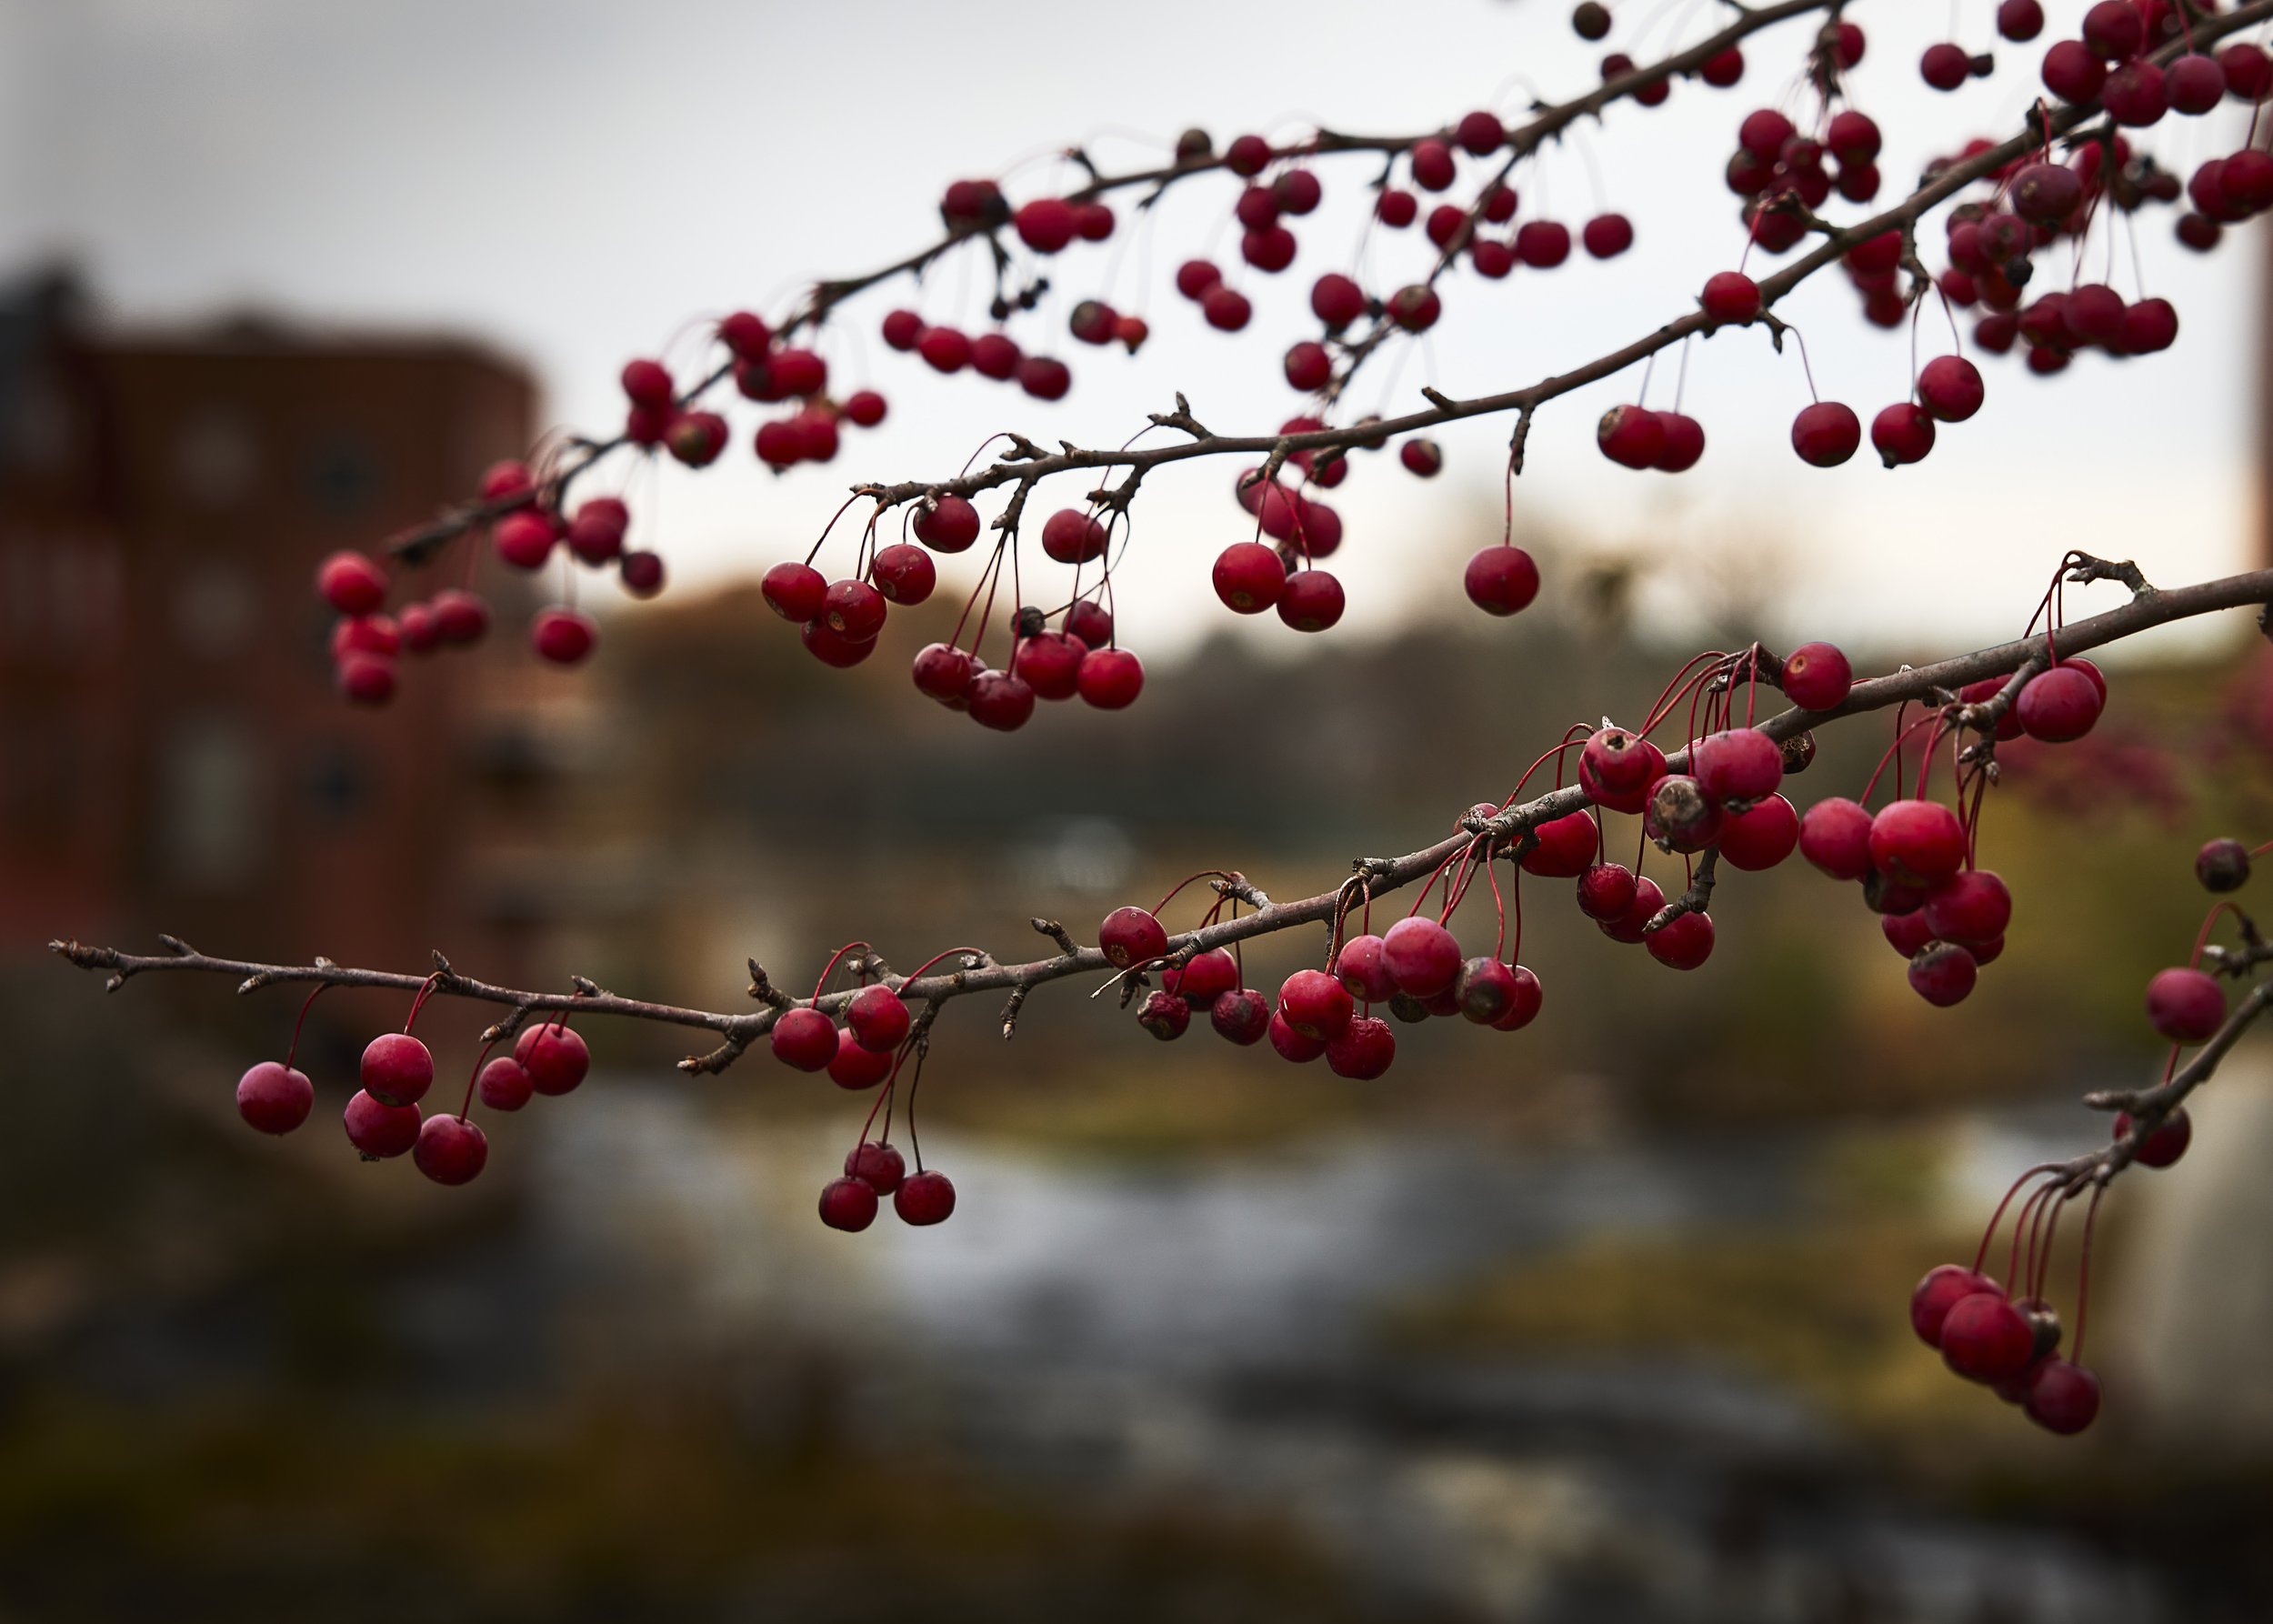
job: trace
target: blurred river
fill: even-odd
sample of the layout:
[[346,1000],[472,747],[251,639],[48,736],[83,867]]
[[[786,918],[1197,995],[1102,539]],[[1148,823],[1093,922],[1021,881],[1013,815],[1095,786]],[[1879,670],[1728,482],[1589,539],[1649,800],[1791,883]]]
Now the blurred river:
[[[1524,1156],[1439,1138],[1386,1137],[1314,1144],[1271,1155],[1135,1168],[927,1138],[927,1160],[956,1178],[961,1204],[948,1225],[913,1231],[886,1218],[858,1237],[825,1231],[812,1215],[821,1172],[843,1158],[842,1132],[729,1131],[682,1097],[634,1086],[589,1088],[531,1137],[540,1235],[563,1278],[601,1281],[617,1336],[696,1343],[715,1356],[786,1337],[841,1363],[855,1438],[879,1449],[917,1439],[1025,1482],[1103,1504],[1160,1500],[1289,1525],[1347,1567],[1352,1585],[1504,1619],[1662,1620],[2151,1621],[2178,1615],[2165,1574],[2116,1561],[2062,1532],[1951,1520],[1908,1505],[1828,1423],[1791,1393],[1673,1358],[1541,1365],[1433,1361],[1379,1337],[1380,1315],[1412,1294],[1591,1236],[1807,1221],[1808,1141],[1738,1139]],[[1968,1166],[2014,1168],[2073,1140],[2073,1116],[1985,1122]]]

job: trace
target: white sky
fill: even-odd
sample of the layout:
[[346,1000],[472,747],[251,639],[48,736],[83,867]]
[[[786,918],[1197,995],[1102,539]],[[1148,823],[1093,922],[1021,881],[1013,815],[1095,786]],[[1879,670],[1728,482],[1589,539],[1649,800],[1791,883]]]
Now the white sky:
[[[0,0],[0,267],[71,252],[116,316],[165,321],[258,306],[324,325],[458,330],[531,360],[560,419],[594,427],[615,418],[619,362],[668,343],[690,317],[754,302],[776,312],[800,278],[867,269],[928,240],[940,186],[1083,138],[1113,167],[1141,160],[1179,128],[1413,130],[1490,102],[1505,112],[1592,83],[1597,52],[1570,34],[1564,0],[1005,5],[719,0],[405,0],[359,7],[292,0]],[[2205,260],[2177,247],[2160,209],[2139,230],[2147,282],[2182,313],[2174,351],[2125,365],[2091,357],[2041,383],[2012,359],[1988,361],[1988,405],[1917,467],[1886,473],[1867,451],[1832,473],[1800,466],[1786,438],[1805,385],[1758,331],[1726,334],[1691,353],[1685,405],[1708,429],[1705,462],[1678,479],[1616,469],[1591,445],[1597,413],[1633,393],[1626,380],[1588,389],[1541,415],[1517,494],[1524,514],[1606,546],[1674,550],[1757,543],[1791,572],[1787,635],[1919,634],[1921,653],[2015,629],[2063,546],[2131,556],[2168,582],[2244,566],[2254,555],[2255,226]],[[641,530],[685,581],[752,573],[806,545],[852,479],[946,476],[992,430],[1116,444],[1181,387],[1211,426],[1267,430],[1297,407],[1277,356],[1308,327],[1307,283],[1351,256],[1369,159],[1323,160],[1327,206],[1296,226],[1303,252],[1285,277],[1244,276],[1258,318],[1237,341],[1212,333],[1167,284],[1175,262],[1202,246],[1231,259],[1228,177],[1178,187],[1143,238],[1060,256],[1052,344],[1076,369],[1074,394],[1054,409],[971,375],[942,379],[873,336],[905,289],[862,300],[826,345],[839,378],[882,387],[893,416],[826,467],[773,478],[748,456],[749,406],[724,466],[697,476],[672,467],[633,482]],[[1757,36],[1746,84],[1727,93],[1684,83],[1657,112],[1622,107],[1583,140],[1640,239],[1622,262],[1450,282],[1438,333],[1357,390],[1363,406],[1413,409],[1423,382],[1461,396],[1512,386],[1617,346],[1677,312],[1743,246],[1720,172],[1742,113],[1789,88],[1807,25]],[[1502,422],[1447,430],[1448,474],[1429,486],[1368,458],[1336,496],[1351,537],[1333,565],[1352,595],[1349,628],[1380,630],[1458,591],[1457,567],[1496,493]],[[2006,135],[2035,89],[2036,48],[2002,47],[2008,71],[1946,97],[1922,88],[1914,65],[1949,9],[1908,0],[1857,0],[1871,46],[1851,90],[1888,132],[1887,189],[1972,133]],[[1152,657],[1232,619],[1206,590],[1207,561],[1243,530],[1223,465],[1157,474],[1138,503],[1138,554],[1121,587],[1126,635]],[[1827,272],[1779,308],[1806,332],[1823,389],[1869,416],[1907,391],[1908,338],[1864,326],[1843,277]],[[1060,337],[1070,300],[1098,290],[1152,320],[1154,343],[1134,361]],[[1581,152],[1551,148],[1520,189],[1573,224],[1594,209]],[[2147,141],[2175,166],[2238,145],[2246,115],[2229,106],[2207,120],[2168,119]],[[1653,55],[1711,25],[1709,0],[1626,1]],[[938,274],[921,302],[935,319],[974,318],[984,275]],[[1371,253],[1384,292],[1424,257],[1417,231]],[[1967,3],[1968,46],[1988,48],[1988,2]],[[1013,177],[1014,197],[1047,185],[1046,161]],[[1928,354],[1948,339],[1938,314],[1922,328]],[[2084,0],[2051,0],[2056,29]],[[2125,250],[2116,285],[2137,293]]]

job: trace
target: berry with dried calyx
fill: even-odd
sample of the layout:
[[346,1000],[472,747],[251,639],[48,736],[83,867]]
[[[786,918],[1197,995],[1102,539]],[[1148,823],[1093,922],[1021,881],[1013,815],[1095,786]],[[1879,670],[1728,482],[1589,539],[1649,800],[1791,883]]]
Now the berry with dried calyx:
[[1289,577],[1275,608],[1283,623],[1298,631],[1312,633],[1327,630],[1339,622],[1346,606],[1345,595],[1337,578],[1327,571],[1312,567]]
[[1220,993],[1209,1007],[1210,1024],[1219,1035],[1242,1047],[1250,1046],[1263,1039],[1275,1015],[1269,1002],[1257,988],[1237,988]]
[[1281,1013],[1274,1012],[1268,1025],[1267,1033],[1272,1047],[1282,1058],[1297,1064],[1314,1061],[1326,1054],[1327,1041],[1297,1032],[1287,1024]]
[[1191,1018],[1190,1007],[1185,1000],[1167,992],[1157,990],[1148,994],[1139,1007],[1136,1023],[1157,1039],[1170,1041],[1182,1037],[1188,1028]]
[[1348,1026],[1354,1015],[1354,1003],[1349,987],[1322,970],[1302,969],[1288,977],[1280,988],[1277,1017],[1294,1032],[1305,1038],[1330,1042]]
[[1978,979],[1978,962],[1965,947],[1953,942],[1930,941],[1911,959],[1908,974],[1910,985],[1919,996],[1937,1007],[1950,1007],[1970,995]]
[[1651,468],[1664,451],[1665,431],[1657,413],[1637,405],[1623,405],[1613,407],[1604,414],[1597,425],[1597,443],[1604,455],[1620,466],[1635,469]]
[[1334,958],[1333,972],[1353,997],[1369,1002],[1383,1002],[1394,997],[1399,989],[1382,956],[1383,938],[1368,932],[1347,939]]
[[1211,580],[1219,601],[1238,614],[1259,614],[1275,606],[1286,592],[1288,581],[1285,566],[1275,550],[1257,542],[1241,542],[1227,547],[1215,563]]
[[1784,661],[1780,685],[1789,700],[1805,710],[1827,711],[1845,702],[1853,686],[1851,663],[1838,647],[1825,642],[1812,642],[1797,647]]
[[1167,934],[1152,913],[1139,907],[1126,905],[1110,911],[1099,927],[1099,946],[1109,962],[1121,970],[1154,961],[1167,954]]
[[1726,817],[1717,803],[1706,794],[1696,778],[1687,774],[1671,774],[1659,777],[1652,787],[1644,811],[1645,836],[1667,849],[1684,853],[1698,853],[1715,842]]
[[761,596],[776,615],[794,624],[804,625],[820,617],[829,585],[820,573],[807,565],[786,561],[768,569],[761,579]]

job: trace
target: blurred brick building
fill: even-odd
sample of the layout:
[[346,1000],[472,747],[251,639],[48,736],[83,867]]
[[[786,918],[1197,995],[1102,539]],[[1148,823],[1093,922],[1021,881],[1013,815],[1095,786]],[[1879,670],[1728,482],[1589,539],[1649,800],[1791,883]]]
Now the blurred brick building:
[[352,709],[332,692],[325,646],[329,618],[308,586],[315,561],[336,546],[367,546],[473,488],[485,464],[529,443],[536,392],[525,370],[460,342],[298,335],[252,324],[157,333],[110,333],[82,319],[69,282],[52,278],[0,296],[0,957],[19,957],[53,935],[141,942],[160,928],[229,952],[413,965],[471,914],[453,830],[479,790],[465,771],[484,660],[461,657],[411,667],[396,704],[377,713]]

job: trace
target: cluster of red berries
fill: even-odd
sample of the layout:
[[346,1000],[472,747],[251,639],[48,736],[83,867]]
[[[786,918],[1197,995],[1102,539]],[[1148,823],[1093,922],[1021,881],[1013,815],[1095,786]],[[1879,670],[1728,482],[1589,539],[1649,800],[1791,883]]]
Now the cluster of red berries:
[[[565,1095],[579,1086],[589,1069],[589,1052],[582,1037],[556,1017],[524,1028],[510,1055],[479,1060],[459,1111],[422,1115],[418,1106],[436,1080],[434,1056],[410,1030],[427,993],[422,990],[403,1031],[385,1033],[370,1040],[360,1059],[358,1088],[342,1115],[346,1138],[365,1160],[390,1159],[407,1153],[427,1178],[444,1185],[465,1185],[482,1172],[488,1154],[487,1137],[468,1115],[475,1095],[492,1110],[517,1112],[536,1095]],[[284,1062],[264,1061],[250,1068],[237,1082],[236,1105],[243,1120],[260,1132],[281,1136],[305,1122],[315,1104],[312,1080],[287,1057]]]
[[[892,987],[876,982],[861,987],[846,1003],[843,1026],[816,1007],[838,963],[867,944],[853,943],[831,957],[810,1001],[784,1009],[770,1030],[769,1043],[776,1058],[799,1071],[826,1073],[832,1082],[851,1092],[884,1086],[878,1107],[896,1094],[901,1066],[920,1042],[906,1001]],[[823,1188],[818,1211],[825,1225],[844,1231],[866,1230],[875,1219],[881,1198],[889,1196],[901,1220],[917,1227],[942,1223],[954,1210],[956,1192],[946,1175],[919,1167],[909,1176],[903,1155],[883,1137],[871,1140],[865,1126],[860,1141],[845,1160],[843,1175]]]
[[[989,668],[976,651],[986,631],[983,615],[971,648],[961,647],[962,623],[950,641],[927,645],[915,657],[911,674],[919,693],[993,729],[1013,731],[1031,718],[1037,700],[1081,699],[1097,709],[1121,709],[1134,703],[1143,688],[1144,671],[1137,655],[1116,645],[1114,617],[1100,599],[1109,582],[1109,572],[1058,612],[1022,606],[1013,617],[1011,657],[1006,669]],[[767,570],[760,590],[774,612],[800,627],[805,647],[826,664],[848,668],[873,654],[890,605],[913,606],[927,600],[936,583],[936,568],[925,546],[947,555],[967,550],[979,536],[980,519],[972,504],[956,496],[926,498],[909,526],[924,547],[904,542],[877,547],[868,556],[865,575],[829,582],[810,563],[783,562]],[[1111,528],[1092,512],[1067,507],[1052,515],[1042,526],[1042,549],[1055,561],[1077,566],[1102,559],[1111,542]],[[971,596],[990,601],[1001,558],[1000,549]]]
[[1930,1271],[1917,1286],[1910,1301],[1910,1321],[1920,1340],[1940,1351],[1948,1368],[1960,1377],[1988,1386],[2007,1402],[2018,1405],[2034,1423],[2058,1435],[2072,1435],[2087,1429],[2098,1414],[2101,1394],[2098,1378],[2080,1362],[2058,1353],[2063,1329],[2058,1312],[2038,1294],[2018,1298],[1977,1268],[1945,1263]]
[[[804,462],[825,463],[834,459],[839,448],[840,423],[872,428],[883,421],[887,408],[884,396],[873,389],[860,389],[837,401],[828,394],[829,365],[816,351],[786,343],[761,316],[742,310],[720,321],[715,336],[727,348],[735,387],[746,399],[770,405],[796,402],[795,412],[759,425],[753,444],[757,458],[777,473]],[[729,437],[728,424],[720,413],[683,404],[671,372],[659,359],[636,358],[623,366],[620,382],[628,403],[624,433],[626,440],[644,448],[661,447],[690,469],[709,466],[724,452]]]
[[1326,969],[1297,970],[1283,981],[1275,1005],[1261,990],[1243,986],[1238,960],[1226,948],[1210,948],[1179,963],[1169,961],[1167,933],[1153,911],[1128,905],[1111,911],[1100,925],[1099,946],[1108,960],[1126,974],[1159,967],[1163,987],[1148,994],[1138,1009],[1138,1023],[1161,1041],[1181,1038],[1202,1010],[1217,1034],[1244,1048],[1265,1040],[1286,1060],[1303,1064],[1323,1058],[1337,1075],[1360,1080],[1377,1079],[1389,1069],[1397,1049],[1392,1027],[1371,1012],[1377,1002],[1406,1023],[1454,1016],[1498,1030],[1517,1031],[1537,1017],[1544,995],[1533,971],[1492,954],[1467,957],[1443,920],[1415,913],[1378,935],[1361,933],[1340,942]]
[[[1922,777],[1947,725],[1938,714],[1900,733],[1890,755],[1897,758],[1918,727],[1929,729],[1920,758],[1920,794],[1890,801],[1873,814],[1861,800],[1833,797],[1811,806],[1799,824],[1798,847],[1808,861],[1834,878],[1860,882],[1865,904],[1878,916],[1886,939],[1908,962],[1911,987],[1928,1002],[1944,1007],[1962,1001],[1973,991],[1980,969],[2000,955],[2012,906],[2009,891],[1999,877],[1974,863],[1979,800],[1971,800],[1974,821],[1942,802],[1923,798]],[[2072,741],[2089,732],[2106,704],[2106,679],[2089,660],[2071,657],[2031,677],[1996,723],[2000,739],[2027,736],[2050,744]],[[2007,680],[1992,677],[1960,689],[1959,702],[1972,706],[1995,700]]]
[[[338,687],[357,704],[385,705],[397,691],[397,659],[404,651],[423,656],[446,647],[466,647],[481,641],[490,625],[489,605],[473,591],[454,586],[387,612],[388,568],[361,552],[340,551],[322,561],[315,576],[316,594],[338,614],[330,642]],[[526,464],[509,460],[494,465],[484,476],[483,502],[505,507],[491,528],[492,547],[500,563],[530,573],[546,567],[560,548],[590,567],[613,566],[626,592],[644,599],[662,590],[664,561],[653,552],[626,548],[630,513],[620,498],[590,497],[566,516],[549,506]],[[590,617],[563,604],[541,608],[530,620],[531,647],[549,663],[573,667],[587,657],[597,643],[598,627]]]

